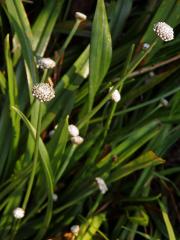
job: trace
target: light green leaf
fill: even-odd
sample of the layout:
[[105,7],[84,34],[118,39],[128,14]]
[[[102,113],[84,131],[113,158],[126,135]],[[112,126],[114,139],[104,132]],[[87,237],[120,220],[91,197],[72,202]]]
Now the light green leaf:
[[93,104],[94,98],[107,72],[111,62],[112,52],[112,48],[111,37],[109,28],[108,21],[106,14],[106,8],[105,10],[104,0],[98,0],[94,18],[92,26],[91,42],[90,47],[90,69],[89,90],[89,110],[91,109]]
[[154,166],[165,163],[165,161],[161,158],[160,158],[153,153],[152,151],[148,151],[140,156],[134,160],[130,161],[130,162],[123,166],[121,166],[115,169],[112,173],[110,181],[113,182],[118,180],[134,172],[135,171],[146,168],[152,166]]

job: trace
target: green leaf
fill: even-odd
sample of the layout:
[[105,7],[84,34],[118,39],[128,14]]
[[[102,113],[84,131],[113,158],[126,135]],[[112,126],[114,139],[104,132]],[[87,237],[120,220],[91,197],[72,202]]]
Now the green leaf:
[[43,56],[49,42],[51,35],[52,32],[57,19],[61,11],[63,6],[64,0],[54,0],[52,1],[48,1],[47,3],[40,13],[32,29],[33,35],[33,40],[32,44],[33,46],[33,50],[35,50],[37,55],[41,55]]
[[[68,128],[68,122],[69,116],[67,116],[65,120],[63,119],[59,125],[58,123],[58,128],[56,129],[52,139],[48,147],[48,151],[52,160],[51,163],[52,163],[52,167],[55,173],[55,176],[58,176],[58,174],[60,171],[60,170],[62,163],[62,159],[65,149],[68,139],[69,135]],[[58,179],[55,180],[58,181]]]
[[134,160],[130,161],[130,162],[123,166],[121,166],[117,168],[113,171],[111,175],[110,180],[112,182],[116,181],[134,172],[135,171],[146,168],[152,166],[154,166],[165,163],[165,161],[157,156],[151,151],[148,151],[140,156]]
[[[42,140],[40,138],[39,145],[39,150],[42,160],[42,165],[44,169],[46,178],[49,184],[49,186],[51,186],[49,190],[52,190],[53,182],[54,182],[53,179],[54,179],[50,163],[49,158],[49,156],[46,148]],[[36,131],[35,129],[26,117],[19,109],[14,106],[10,107],[20,116],[28,128],[34,140],[35,140],[36,135]]]
[[0,70],[0,88],[3,94],[5,94],[6,86],[6,80],[4,75]]
[[164,221],[165,224],[168,232],[169,240],[176,240],[175,234],[174,233],[173,228],[170,221],[169,217],[167,213],[167,211],[162,201],[159,201],[159,203],[163,217]]
[[113,169],[114,168],[120,164],[130,156],[145,143],[153,137],[159,132],[159,123],[158,121],[154,121],[132,132],[128,138],[119,145],[116,147],[108,154],[97,164],[98,168],[102,167],[105,164],[110,160],[111,162],[112,157],[118,155],[120,156],[117,160],[113,165]]
[[111,37],[109,28],[108,21],[106,14],[106,8],[105,10],[104,0],[98,0],[94,18],[92,26],[92,30],[90,48],[90,69],[89,90],[89,111],[92,107],[93,103],[96,93],[98,90],[107,72],[111,62],[112,52],[112,48]]
[[81,229],[77,238],[77,240],[82,240],[80,239],[87,240],[93,240],[91,239],[95,237],[93,237],[98,230],[102,223],[105,219],[105,214],[100,214],[96,216],[92,216],[94,217],[88,219],[85,223],[81,225]]
[[132,0],[118,0],[114,6],[114,10],[112,16],[110,24],[111,27],[112,37],[113,42],[117,42],[116,41],[124,26],[125,22],[127,18],[130,13],[132,6]]

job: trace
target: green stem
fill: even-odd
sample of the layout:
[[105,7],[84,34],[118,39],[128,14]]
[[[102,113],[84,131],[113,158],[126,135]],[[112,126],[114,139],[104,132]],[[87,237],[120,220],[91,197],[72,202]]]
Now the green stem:
[[43,83],[46,82],[46,81],[48,77],[48,69],[45,69],[43,74],[41,82]]
[[57,60],[60,60],[63,54],[71,41],[79,26],[81,22],[79,19],[77,19],[72,29],[63,45],[59,53],[59,59]]
[[41,128],[41,104],[42,103],[38,102],[38,108],[39,106],[38,113],[38,117],[37,128],[36,135],[35,146],[34,155],[32,171],[29,182],[26,194],[24,200],[23,205],[22,203],[22,208],[25,210],[27,206],[31,192],[35,176],[37,167],[38,156],[39,144],[39,140]]
[[70,161],[72,156],[73,156],[74,152],[76,149],[77,145],[73,144],[66,159],[59,172],[57,175],[56,180],[56,182],[59,181],[59,180],[66,169]]

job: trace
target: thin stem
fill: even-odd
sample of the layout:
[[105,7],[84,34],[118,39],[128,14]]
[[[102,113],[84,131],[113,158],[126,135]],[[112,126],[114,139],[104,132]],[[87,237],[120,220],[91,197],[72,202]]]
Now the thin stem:
[[38,102],[38,117],[37,128],[36,135],[35,146],[34,155],[32,171],[29,182],[26,194],[24,200],[23,205],[22,203],[22,208],[25,210],[27,206],[31,192],[35,176],[37,167],[38,156],[39,144],[39,140],[41,128],[41,104],[42,103]]
[[59,53],[59,56],[58,61],[60,60],[63,54],[71,41],[79,26],[81,22],[81,20],[77,19],[71,31],[63,45]]
[[60,181],[59,180],[66,169],[70,161],[72,156],[73,156],[74,152],[76,149],[77,145],[73,144],[65,161],[60,170],[58,174],[57,173],[56,181]]
[[134,77],[145,73],[148,72],[152,71],[158,68],[166,65],[175,61],[179,60],[180,58],[180,54],[178,55],[173,57],[169,59],[153,65],[142,68],[136,71],[132,72],[132,74],[130,74],[130,77]]

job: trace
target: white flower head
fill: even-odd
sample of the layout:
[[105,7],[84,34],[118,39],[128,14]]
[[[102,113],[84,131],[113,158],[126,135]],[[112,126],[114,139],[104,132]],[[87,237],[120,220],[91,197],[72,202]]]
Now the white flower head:
[[105,182],[102,178],[98,177],[95,178],[95,179],[99,189],[102,194],[105,194],[108,190],[107,186]]
[[40,83],[35,85],[34,85],[32,89],[32,95],[38,99],[39,101],[43,102],[47,102],[51,100],[55,97],[55,92],[53,87],[48,83]]
[[150,77],[154,77],[155,75],[156,74],[152,71],[150,71],[149,74]]
[[25,215],[25,210],[19,207],[18,207],[13,210],[13,214],[14,218],[18,219],[22,219]]
[[73,227],[72,225],[70,229],[72,233],[76,236],[78,236],[78,234],[80,230],[80,226],[78,225],[73,225]]
[[72,143],[78,145],[82,144],[84,141],[84,139],[80,136],[74,136],[76,137],[72,137],[71,140]]
[[[121,96],[119,91],[116,89],[114,90],[113,91],[111,97],[112,100],[117,103],[121,100]],[[110,87],[109,91],[113,90],[112,89],[112,87]]]
[[75,18],[78,20],[82,21],[86,21],[87,17],[86,15],[80,12],[76,12],[75,14]]
[[54,202],[57,202],[58,198],[58,195],[55,193],[53,193],[52,198]]
[[149,49],[150,45],[149,43],[144,43],[143,45],[143,49],[146,49],[144,50]]
[[79,136],[79,130],[75,125],[71,124],[68,126],[68,130],[69,134],[73,137],[75,137]]
[[167,100],[163,98],[163,99],[160,100],[160,103],[162,107],[168,107],[169,105],[169,104],[168,100]]
[[56,62],[50,58],[36,57],[36,64],[38,68],[43,69],[51,69],[55,67],[56,66]]
[[154,23],[154,27],[153,29],[156,34],[164,41],[170,41],[174,39],[174,33],[173,28],[166,23],[164,22],[159,22],[155,24]]

